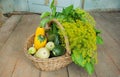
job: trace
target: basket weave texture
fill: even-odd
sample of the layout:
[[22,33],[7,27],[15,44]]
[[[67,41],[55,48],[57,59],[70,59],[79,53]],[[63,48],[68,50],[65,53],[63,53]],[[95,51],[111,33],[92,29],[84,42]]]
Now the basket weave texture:
[[51,21],[49,25],[50,27],[51,23],[56,23],[58,25],[59,29],[61,29],[62,32],[63,30],[63,35],[65,40],[66,48],[66,53],[64,55],[56,57],[49,58],[47,59],[43,59],[37,58],[27,53],[27,51],[29,48],[30,47],[33,45],[35,35],[33,34],[29,37],[28,38],[26,42],[25,41],[24,52],[28,59],[29,58],[35,66],[39,69],[43,71],[52,71],[57,70],[66,66],[72,62],[70,54],[71,54],[71,51],[70,51],[68,39],[64,31],[64,29],[60,23],[55,19],[54,19],[52,20]]

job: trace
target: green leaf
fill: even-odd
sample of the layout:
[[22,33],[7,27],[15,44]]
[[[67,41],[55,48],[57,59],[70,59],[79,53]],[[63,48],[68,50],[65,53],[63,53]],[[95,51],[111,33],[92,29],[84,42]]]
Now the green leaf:
[[92,63],[87,63],[85,67],[85,68],[90,75],[94,72],[94,67]]
[[52,12],[52,16],[55,17],[56,11],[56,7],[53,7]]
[[47,19],[42,19],[40,23],[40,27],[45,27],[45,25],[52,19],[50,18],[45,18]]
[[40,18],[44,18],[49,16],[50,14],[50,12],[43,12],[41,16],[40,17]]
[[96,29],[95,28],[96,35],[100,34],[102,32],[100,30]]
[[56,12],[56,8],[54,4],[54,0],[52,0],[52,2],[50,6],[52,12],[52,16],[55,17]]
[[55,38],[54,42],[56,44],[54,45],[59,45],[60,44],[60,40],[58,35],[56,33]]
[[79,65],[81,65],[82,67],[86,66],[82,63],[84,60],[81,54],[80,53],[78,60],[77,58]]
[[99,36],[97,36],[96,39],[96,43],[99,44],[103,44],[103,39]]
[[55,23],[54,25],[53,23],[52,28],[54,34],[58,33],[57,25]]
[[83,67],[86,66],[82,63],[84,60],[81,54],[77,52],[73,52],[72,56],[72,60],[78,65]]
[[73,9],[73,5],[71,5],[63,9],[63,12],[66,16],[67,14],[68,16],[69,12],[70,14]]
[[52,9],[54,6],[54,0],[52,0],[50,7]]
[[78,63],[74,54],[71,55],[72,60],[75,64],[79,65],[79,63]]

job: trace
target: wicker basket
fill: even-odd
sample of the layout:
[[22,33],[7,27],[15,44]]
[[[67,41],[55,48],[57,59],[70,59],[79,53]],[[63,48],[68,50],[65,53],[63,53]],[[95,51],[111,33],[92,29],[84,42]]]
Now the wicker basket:
[[70,51],[68,39],[65,33],[64,29],[60,23],[55,19],[51,20],[51,22],[49,24],[50,27],[51,23],[56,23],[57,24],[59,29],[61,29],[62,32],[65,40],[66,48],[66,53],[63,55],[58,57],[54,57],[46,59],[43,59],[37,58],[33,56],[28,54],[27,52],[28,48],[32,46],[33,44],[35,34],[34,36],[34,34],[30,36],[27,40],[25,44],[24,51],[26,56],[31,60],[32,60],[33,64],[39,69],[45,71],[52,71],[57,70],[61,68],[66,66],[72,62],[70,54],[71,54],[71,51]]

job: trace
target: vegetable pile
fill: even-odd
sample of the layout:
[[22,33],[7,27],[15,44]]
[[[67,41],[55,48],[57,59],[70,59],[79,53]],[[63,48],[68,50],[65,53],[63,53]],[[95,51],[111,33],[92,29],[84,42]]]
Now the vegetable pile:
[[39,28],[38,26],[35,33],[34,42],[33,46],[28,49],[28,54],[30,54],[36,57],[37,58],[42,58],[40,59],[55,57],[59,56],[64,55],[66,50],[65,51],[65,47],[63,47],[61,42],[60,35],[58,33],[58,27],[57,29],[56,25],[52,24],[50,29],[45,30],[45,27],[40,25]]
[[34,53],[35,57],[42,58],[48,58],[60,56],[65,54],[65,45],[63,36],[61,31],[57,28],[56,24],[52,24],[50,29],[46,30],[44,29],[47,22],[48,23],[51,19],[55,18],[61,23],[64,28],[69,40],[70,47],[71,51],[71,56],[74,63],[86,69],[86,71],[90,74],[92,74],[94,71],[94,66],[97,62],[97,44],[103,44],[103,40],[102,39],[99,35],[101,32],[95,28],[95,22],[93,18],[90,14],[83,10],[79,8],[74,9],[73,5],[71,5],[63,9],[62,12],[56,12],[56,8],[54,5],[54,0],[53,0],[50,7],[51,8],[51,12],[46,12],[42,13],[41,17],[42,19],[40,23],[40,25],[36,30],[34,42],[34,46],[30,48],[29,47],[28,53],[32,55],[33,55]]

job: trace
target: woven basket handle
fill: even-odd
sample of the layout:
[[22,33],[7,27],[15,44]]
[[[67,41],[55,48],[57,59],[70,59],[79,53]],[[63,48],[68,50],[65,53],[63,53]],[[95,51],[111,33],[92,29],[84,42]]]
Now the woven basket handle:
[[67,35],[64,28],[63,27],[57,19],[52,19],[48,25],[50,26],[51,23],[53,23],[57,24],[58,28],[60,29],[64,37],[66,46],[66,48],[67,52],[70,56],[71,52],[68,39]]

